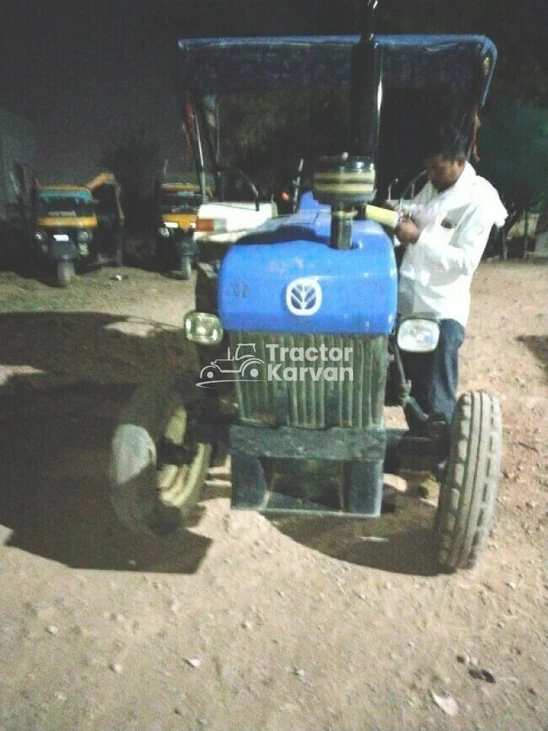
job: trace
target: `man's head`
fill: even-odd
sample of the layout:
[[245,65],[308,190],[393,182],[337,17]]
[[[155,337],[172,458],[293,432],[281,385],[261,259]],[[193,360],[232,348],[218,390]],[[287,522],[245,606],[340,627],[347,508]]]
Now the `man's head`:
[[440,192],[449,188],[457,181],[464,169],[466,160],[467,142],[466,138],[456,127],[445,127],[437,130],[429,139],[425,159],[425,165],[428,179],[435,188]]

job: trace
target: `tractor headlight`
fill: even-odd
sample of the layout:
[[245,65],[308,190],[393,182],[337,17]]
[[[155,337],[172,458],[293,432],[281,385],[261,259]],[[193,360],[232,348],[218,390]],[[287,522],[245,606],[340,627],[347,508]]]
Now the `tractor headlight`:
[[185,332],[187,339],[193,342],[204,345],[214,345],[220,343],[223,337],[224,332],[221,320],[215,315],[208,313],[193,311],[185,315],[184,322]]
[[440,331],[438,322],[434,319],[426,317],[409,317],[401,320],[397,334],[397,344],[402,351],[421,353],[432,352],[437,347]]

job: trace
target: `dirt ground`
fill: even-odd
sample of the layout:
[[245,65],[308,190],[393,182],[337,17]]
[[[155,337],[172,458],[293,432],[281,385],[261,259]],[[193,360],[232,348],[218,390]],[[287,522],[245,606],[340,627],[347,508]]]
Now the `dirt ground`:
[[230,512],[230,475],[222,470],[208,481],[198,521],[178,536],[163,540],[137,538],[116,521],[109,504],[107,469],[110,439],[118,412],[136,384],[177,367],[193,368],[180,332],[182,316],[192,305],[192,284],[127,267],[120,282],[109,268],[79,278],[65,291],[1,271],[0,356],[0,593],[0,730],[5,731],[58,731],[207,729],[211,731],[366,731],[370,729],[548,730],[548,667],[546,545],[548,518],[548,260],[524,261],[483,261],[475,279],[472,313],[462,357],[461,390],[486,389],[500,396],[505,428],[503,469],[492,537],[477,568],[449,575],[437,573],[429,547],[434,507],[419,501],[378,521],[305,518],[273,520],[252,512]]

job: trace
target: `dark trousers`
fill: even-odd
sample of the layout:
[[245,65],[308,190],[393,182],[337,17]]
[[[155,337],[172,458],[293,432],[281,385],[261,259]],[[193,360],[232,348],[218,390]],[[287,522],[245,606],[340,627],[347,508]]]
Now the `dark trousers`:
[[[440,321],[440,338],[436,350],[431,353],[401,353],[406,379],[411,381],[411,394],[426,415],[439,414],[445,416],[446,423],[450,425],[457,400],[458,378],[458,352],[464,340],[465,334],[464,327],[455,320],[448,319]],[[413,417],[411,413],[406,413],[408,424],[411,429],[418,429],[420,425]]]

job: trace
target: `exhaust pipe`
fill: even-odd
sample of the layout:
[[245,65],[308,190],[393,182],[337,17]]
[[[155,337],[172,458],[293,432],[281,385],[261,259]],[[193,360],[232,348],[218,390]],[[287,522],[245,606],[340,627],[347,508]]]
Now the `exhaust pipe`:
[[364,214],[366,205],[376,197],[375,157],[378,146],[380,112],[382,101],[382,63],[375,51],[374,33],[376,25],[376,13],[380,0],[366,0],[363,20],[364,26],[361,41],[353,51],[351,87],[352,101],[352,113],[350,135],[350,155],[347,151],[338,157],[325,157],[320,159],[314,177],[314,193],[319,202],[330,204],[332,209],[330,247],[337,249],[349,249],[352,245],[352,222],[360,210]]

